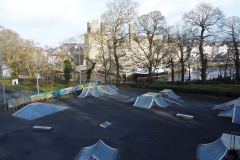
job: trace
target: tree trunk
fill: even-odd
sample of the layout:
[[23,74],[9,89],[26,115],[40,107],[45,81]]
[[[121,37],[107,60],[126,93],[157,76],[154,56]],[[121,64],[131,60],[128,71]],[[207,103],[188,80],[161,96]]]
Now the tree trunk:
[[107,82],[107,70],[105,65],[104,67],[104,71],[105,69],[104,74],[104,83],[106,86]]
[[189,75],[188,80],[190,81],[191,80],[190,67],[191,66],[189,62],[188,65],[188,69],[189,69],[188,73]]
[[183,59],[183,52],[181,49],[181,57],[180,61],[181,65],[181,82],[183,85],[184,81],[184,77],[185,69]]
[[117,73],[116,74],[117,78],[116,76],[117,80],[115,81],[119,82],[119,61],[117,53],[117,48],[116,44],[117,46],[117,41],[115,37],[113,45],[113,52],[116,64],[116,71]]
[[170,64],[171,62],[171,72],[172,78],[172,82],[174,82],[174,71],[173,58],[171,58],[170,62],[171,60]]
[[239,55],[238,46],[238,42],[235,41],[235,38],[233,38],[234,47],[235,51],[235,68],[236,72],[235,77],[236,80],[239,80]]
[[200,39],[199,49],[200,55],[202,66],[201,71],[201,75],[202,83],[205,84],[206,84],[206,59],[203,52],[203,47],[204,35],[204,31],[205,31],[204,27],[202,27]]

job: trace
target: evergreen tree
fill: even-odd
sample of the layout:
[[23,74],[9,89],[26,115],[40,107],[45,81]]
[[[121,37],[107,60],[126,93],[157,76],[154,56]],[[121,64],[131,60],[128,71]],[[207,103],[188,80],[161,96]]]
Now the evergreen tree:
[[72,67],[70,60],[65,60],[64,63],[64,72],[65,82],[68,83],[70,79],[70,76],[73,70]]

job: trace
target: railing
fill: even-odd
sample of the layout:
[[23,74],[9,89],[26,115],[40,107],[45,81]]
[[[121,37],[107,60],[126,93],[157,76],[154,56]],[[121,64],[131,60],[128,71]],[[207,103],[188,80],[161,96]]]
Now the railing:
[[6,104],[2,103],[0,103],[0,110],[7,110],[7,108]]

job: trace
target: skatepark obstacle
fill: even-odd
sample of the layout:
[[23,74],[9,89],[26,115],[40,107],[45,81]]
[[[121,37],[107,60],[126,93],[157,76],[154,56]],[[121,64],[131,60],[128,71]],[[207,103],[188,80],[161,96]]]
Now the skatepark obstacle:
[[160,93],[149,92],[147,93],[137,97],[134,104],[133,105],[133,106],[143,108],[148,109],[152,106],[158,106],[164,108],[170,105],[170,103],[166,102],[162,97]]
[[172,103],[179,104],[179,105],[184,102],[184,101],[180,99],[181,97],[175,94],[172,90],[168,89],[163,89],[165,90],[161,90],[160,92],[164,99],[169,102]]
[[240,98],[237,99],[223,103],[215,105],[212,109],[213,110],[219,109],[220,110],[227,110],[233,107],[238,100]]
[[98,86],[93,86],[89,87],[84,87],[81,93],[78,97],[81,98],[85,98],[83,97],[90,96],[99,97],[105,94],[103,94],[103,93],[99,91]]
[[34,102],[36,103],[31,103],[27,105],[13,114],[12,114],[13,116],[29,120],[33,120],[47,115],[51,114],[67,109],[68,107],[52,104],[46,103]]
[[240,150],[240,146],[239,142],[240,140],[240,136],[238,136],[234,134],[229,134],[223,133],[219,139],[214,142],[206,144],[200,144],[197,149],[197,159],[200,160],[214,160],[212,159],[220,160],[224,157],[228,150]]
[[52,127],[44,126],[34,126],[32,129],[36,131],[51,131],[52,129]]
[[177,117],[183,118],[186,119],[193,119],[193,116],[191,115],[189,115],[177,113],[176,116]]
[[118,87],[117,89],[115,85],[108,85],[108,87],[109,87],[116,91],[119,90]]
[[231,117],[232,119],[232,123],[235,123],[240,124],[240,98],[238,98],[238,99],[224,103],[217,105],[214,106],[213,109],[219,109],[220,111],[218,115],[218,116],[227,117]]
[[106,85],[101,85],[97,87],[99,88],[99,89],[102,93],[111,95],[119,93],[117,91]]
[[118,152],[118,150],[107,145],[101,140],[98,141],[98,142],[91,146],[82,148],[78,154],[75,158],[74,160],[88,160],[92,159],[103,160],[116,160]]
[[107,122],[105,122],[99,125],[104,128],[105,128],[109,126],[110,125],[112,124],[110,123],[106,121]]

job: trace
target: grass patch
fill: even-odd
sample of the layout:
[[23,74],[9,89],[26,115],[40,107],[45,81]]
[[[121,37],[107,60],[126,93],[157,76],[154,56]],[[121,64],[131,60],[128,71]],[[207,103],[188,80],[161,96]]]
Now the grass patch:
[[[18,86],[12,86],[12,79],[4,79],[4,85],[8,87],[19,87],[20,89],[33,90],[37,90],[36,79],[19,79]],[[53,83],[52,87],[47,87],[39,85],[39,90],[42,92],[47,92],[56,90],[69,87],[73,86],[77,86],[73,84],[63,84]],[[0,83],[2,84],[2,82],[0,79]]]

